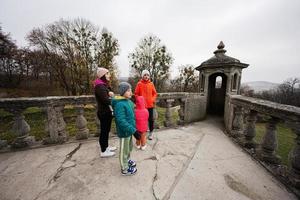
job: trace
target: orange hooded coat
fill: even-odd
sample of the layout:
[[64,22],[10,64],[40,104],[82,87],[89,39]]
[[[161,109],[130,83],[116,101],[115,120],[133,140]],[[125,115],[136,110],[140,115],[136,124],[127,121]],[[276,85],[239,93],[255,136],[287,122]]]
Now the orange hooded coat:
[[157,93],[154,84],[149,80],[146,81],[142,79],[142,80],[139,81],[135,89],[135,93],[134,91],[135,96],[143,96],[146,102],[146,108],[153,108],[155,105],[155,100],[156,102]]

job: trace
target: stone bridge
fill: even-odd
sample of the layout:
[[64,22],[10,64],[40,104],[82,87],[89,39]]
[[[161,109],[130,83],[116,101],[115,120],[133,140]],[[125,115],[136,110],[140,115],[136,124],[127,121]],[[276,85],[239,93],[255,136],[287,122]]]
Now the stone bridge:
[[[296,199],[299,194],[299,158],[300,144],[299,140],[300,130],[299,126],[300,112],[299,108],[256,99],[239,95],[227,95],[224,116],[211,116],[203,112],[203,95],[196,93],[167,93],[159,94],[158,103],[166,108],[164,124],[166,128],[156,131],[155,140],[149,141],[149,147],[146,151],[142,151],[134,149],[132,157],[138,162],[138,174],[132,177],[125,177],[121,176],[117,157],[105,159],[99,157],[99,146],[97,140],[89,137],[89,132],[86,125],[87,121],[84,116],[84,104],[95,104],[93,96],[0,99],[0,108],[7,110],[15,115],[12,130],[17,137],[9,147],[13,150],[22,147],[28,150],[13,152],[7,147],[3,147],[0,156],[0,183],[1,199],[175,199]],[[276,132],[276,125],[281,120],[296,133],[294,149],[290,152],[290,162],[289,167],[280,166],[280,159],[276,154],[277,141]],[[46,117],[46,126],[47,136],[42,142],[36,142],[30,134],[30,127],[22,113],[26,108],[33,106],[42,107]],[[74,139],[70,138],[66,130],[66,124],[63,117],[64,106],[71,104],[78,109],[76,122],[77,134]],[[256,116],[260,113],[269,116],[265,135],[261,144],[254,143]],[[177,104],[179,118],[177,122],[172,121],[171,110]],[[118,145],[118,139],[114,136],[110,138],[112,144]],[[57,143],[62,145],[48,145]]]

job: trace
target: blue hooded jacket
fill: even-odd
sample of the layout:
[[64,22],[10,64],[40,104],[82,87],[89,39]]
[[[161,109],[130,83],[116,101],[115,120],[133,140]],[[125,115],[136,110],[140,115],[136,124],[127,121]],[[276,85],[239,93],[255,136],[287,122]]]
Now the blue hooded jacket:
[[136,125],[134,113],[134,105],[132,101],[126,98],[120,96],[116,96],[116,97],[112,99],[112,105],[114,112],[115,120],[117,131],[117,133],[118,137],[123,138],[129,137],[135,133],[136,129]]

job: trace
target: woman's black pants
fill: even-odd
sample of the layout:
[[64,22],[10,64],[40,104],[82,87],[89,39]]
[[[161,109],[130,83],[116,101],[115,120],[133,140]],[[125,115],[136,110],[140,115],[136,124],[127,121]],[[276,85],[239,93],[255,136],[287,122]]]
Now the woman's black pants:
[[111,128],[112,118],[111,114],[103,115],[99,115],[98,113],[98,117],[100,121],[100,130],[99,143],[101,148],[101,152],[104,152],[108,146],[108,142],[109,134]]

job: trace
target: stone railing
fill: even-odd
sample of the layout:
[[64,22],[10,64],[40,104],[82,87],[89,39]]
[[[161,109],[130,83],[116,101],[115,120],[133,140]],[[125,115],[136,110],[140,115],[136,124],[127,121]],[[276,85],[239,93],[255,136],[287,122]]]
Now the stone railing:
[[[236,138],[238,142],[246,148],[249,149],[255,150],[255,156],[267,163],[276,165],[280,164],[280,158],[276,153],[278,141],[277,142],[276,126],[279,122],[283,122],[296,134],[295,145],[289,155],[290,168],[288,172],[288,182],[292,183],[296,188],[300,188],[300,108],[292,106],[280,104],[272,102],[249,97],[246,97],[238,95],[232,95],[228,96],[229,100],[228,110],[226,114],[225,121],[226,130],[232,137]],[[268,120],[266,124],[266,131],[263,137],[261,144],[256,144],[254,140],[256,134],[255,125],[258,113],[268,116]]]
[[88,129],[86,128],[87,122],[84,116],[84,105],[89,104],[95,104],[95,100],[94,96],[69,96],[67,97],[63,96],[61,97],[55,96],[51,97],[31,98],[12,98],[0,99],[0,107],[6,111],[13,114],[14,118],[12,129],[12,133],[15,134],[16,138],[11,145],[14,148],[20,148],[32,145],[35,141],[34,136],[29,136],[30,131],[30,127],[25,118],[23,114],[24,110],[30,107],[39,107],[45,113],[46,117],[45,128],[46,134],[46,138],[43,138],[43,143],[46,144],[59,143],[63,143],[68,140],[68,134],[66,130],[66,124],[63,117],[63,111],[65,105],[74,105],[78,111],[77,114],[76,125],[78,130],[76,134],[76,139],[83,139],[88,137]]
[[[87,127],[87,121],[84,115],[84,106],[88,104],[96,105],[95,97],[91,95],[89,96],[71,96],[31,98],[7,98],[0,99],[0,109],[3,109],[8,112],[13,114],[14,118],[13,124],[10,131],[15,135],[16,139],[12,142],[11,147],[16,148],[20,148],[29,146],[35,144],[35,140],[34,136],[30,136],[30,127],[23,114],[24,110],[30,107],[39,107],[45,113],[46,119],[45,126],[46,138],[43,138],[43,144],[63,143],[67,141],[69,136],[66,127],[66,123],[63,116],[63,113],[65,105],[72,105],[77,109],[76,128],[77,129],[75,139],[87,139],[89,136],[89,130]],[[165,119],[164,124],[167,128],[177,124],[182,125],[186,123],[199,120],[202,116],[199,115],[200,112],[192,113],[188,111],[197,109],[201,108],[195,104],[200,96],[198,94],[180,93],[160,93],[157,99],[157,102],[163,102],[166,106]],[[171,109],[172,105],[176,100],[179,107],[178,111],[179,117],[178,122],[174,122],[171,116]],[[0,148],[8,143],[4,141],[0,140]],[[99,132],[99,127],[100,123],[95,113],[96,122]]]

